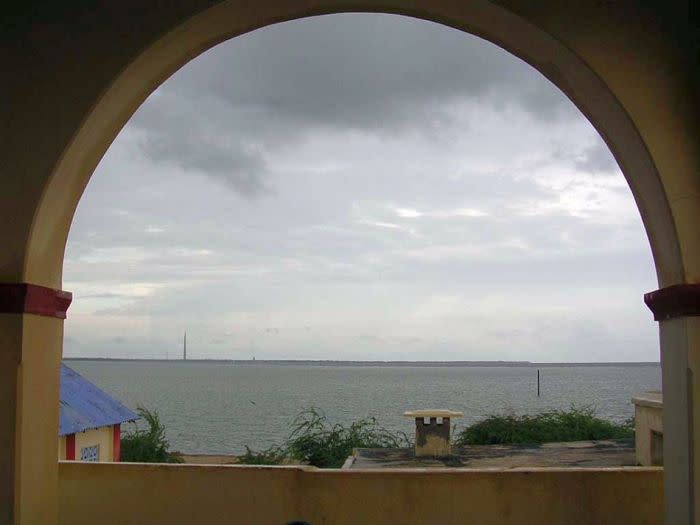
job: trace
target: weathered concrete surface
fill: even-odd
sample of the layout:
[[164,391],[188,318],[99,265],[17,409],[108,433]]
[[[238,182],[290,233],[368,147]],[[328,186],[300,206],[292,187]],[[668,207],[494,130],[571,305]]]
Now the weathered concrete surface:
[[415,456],[440,458],[449,457],[451,454],[451,436],[450,438],[451,427],[450,422],[452,417],[462,417],[464,413],[445,409],[430,409],[428,410],[418,410],[405,412],[403,416],[415,419],[415,447],[414,452]]
[[211,465],[229,465],[238,463],[238,457],[233,455],[196,454],[181,454],[180,456],[185,464]]
[[415,456],[442,458],[451,456],[450,433],[450,418],[444,418],[439,424],[436,417],[431,417],[426,425],[424,418],[416,418],[415,422],[416,428],[415,437],[416,441],[414,452]]
[[298,519],[314,525],[398,524],[405,525],[461,525],[468,523],[484,525],[558,524],[575,525],[624,525],[659,524],[663,522],[663,470],[658,468],[558,469],[426,469],[324,470],[307,467],[208,466],[192,465],[60,462],[60,496],[59,523],[67,525],[182,524],[211,524],[281,525]]
[[[212,454],[197,454],[175,453],[182,459],[185,464],[202,465],[231,465],[240,464],[239,456],[234,455]],[[282,463],[284,465],[302,465],[302,462],[289,458],[285,458]]]
[[561,468],[578,467],[599,468],[629,466],[636,466],[634,443],[631,439],[625,440],[587,441],[564,443],[550,443],[539,445],[483,445],[458,448],[453,446],[453,455],[448,458],[438,458],[416,457],[411,448],[391,449],[356,449],[354,462],[348,468],[353,469],[414,468],[453,468],[457,467],[472,468],[497,468],[504,469],[534,467],[557,467]]

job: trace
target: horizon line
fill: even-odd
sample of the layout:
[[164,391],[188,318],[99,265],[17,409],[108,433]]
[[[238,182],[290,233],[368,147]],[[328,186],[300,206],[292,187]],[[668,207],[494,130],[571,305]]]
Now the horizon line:
[[189,357],[185,359],[140,358],[79,356],[63,357],[63,360],[82,361],[131,361],[184,363],[223,362],[241,364],[347,364],[380,365],[384,364],[405,365],[472,365],[539,366],[574,365],[581,366],[604,365],[608,366],[621,365],[660,365],[660,361],[599,361],[543,362],[520,360],[357,360],[335,359],[245,359],[223,358],[195,358]]

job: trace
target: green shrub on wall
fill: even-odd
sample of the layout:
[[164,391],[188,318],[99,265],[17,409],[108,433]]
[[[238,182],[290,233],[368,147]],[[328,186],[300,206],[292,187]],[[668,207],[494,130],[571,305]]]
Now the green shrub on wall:
[[619,424],[596,417],[594,409],[589,407],[579,408],[573,407],[566,411],[555,410],[533,415],[492,415],[468,427],[456,436],[455,444],[459,446],[472,445],[545,443],[629,438],[634,436],[633,424],[629,421]]
[[160,419],[158,413],[139,406],[137,410],[138,415],[147,423],[148,429],[141,429],[135,424],[135,429],[128,432],[121,437],[121,451],[120,460],[126,462],[180,463],[183,459],[169,451],[169,444],[165,436],[165,428]]
[[247,453],[239,458],[239,463],[252,464],[280,464],[288,461],[307,464],[322,468],[339,468],[352,453],[353,448],[398,448],[412,446],[409,439],[403,432],[392,432],[380,426],[374,416],[354,421],[348,426],[339,423],[331,424],[323,412],[315,408],[304,409],[295,419],[290,434],[283,446],[274,446],[262,451],[254,451],[247,447]]

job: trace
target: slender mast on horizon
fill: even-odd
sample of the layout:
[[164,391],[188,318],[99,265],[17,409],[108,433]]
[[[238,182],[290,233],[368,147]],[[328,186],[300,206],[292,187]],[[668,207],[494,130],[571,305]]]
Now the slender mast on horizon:
[[186,332],[185,330],[183,341],[183,360],[186,361],[187,359],[187,345]]

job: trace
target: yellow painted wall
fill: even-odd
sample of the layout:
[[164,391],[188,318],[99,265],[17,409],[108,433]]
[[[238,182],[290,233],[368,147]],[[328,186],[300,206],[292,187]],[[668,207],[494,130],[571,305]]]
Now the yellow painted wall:
[[647,466],[652,465],[652,444],[651,431],[663,432],[663,409],[658,407],[635,405],[635,443],[636,457],[638,464]]
[[[113,461],[113,427],[102,427],[97,429],[92,429],[79,433],[75,435],[75,448],[76,460],[80,459],[81,448],[96,445],[100,445],[100,452],[99,461],[104,462],[109,462]],[[59,436],[58,443],[58,457],[59,461],[66,460],[66,436]]]
[[93,429],[82,432],[76,434],[76,460],[79,460],[81,456],[81,448],[90,446],[99,445],[100,451],[99,461],[104,462],[109,462],[113,461],[113,454],[112,427],[102,427],[97,429]]
[[663,520],[663,470],[659,468],[483,470],[321,470],[305,467],[263,467],[60,462],[59,523],[67,525],[149,523],[193,524],[228,523],[281,525],[295,519],[305,520],[314,525],[388,524],[397,525],[455,524],[502,525],[528,523],[580,525],[605,524],[660,524]]
[[[59,406],[59,383],[60,351],[63,335],[62,322],[57,319],[33,315],[23,315],[21,319],[22,332],[21,361],[15,378],[17,399],[15,431],[20,447],[15,450],[15,484],[13,497],[16,506],[14,524],[52,524],[58,504],[58,465],[56,459],[56,438],[58,434]],[[0,481],[0,523],[4,524],[6,509],[2,495],[4,482]],[[3,339],[9,335],[1,330],[7,326],[0,322],[0,353],[3,349]],[[1,411],[7,398],[0,400]],[[4,315],[4,319],[21,316]],[[4,374],[0,374],[0,384],[4,379]],[[4,477],[4,472],[0,472],[0,479]],[[0,428],[0,435],[5,431]]]

